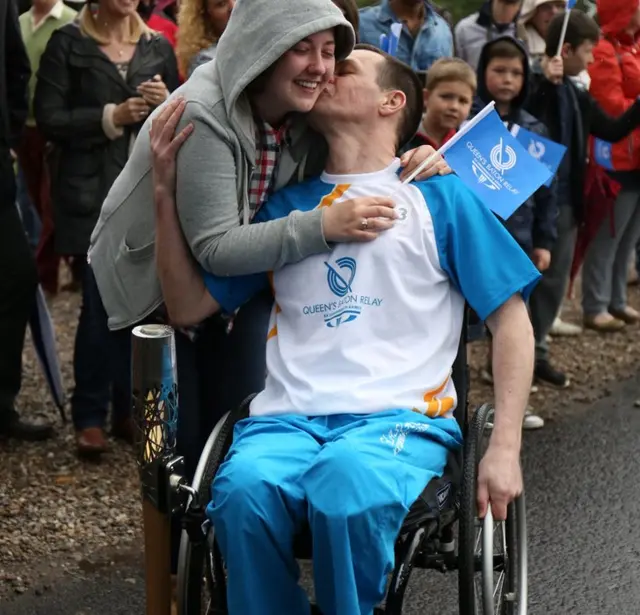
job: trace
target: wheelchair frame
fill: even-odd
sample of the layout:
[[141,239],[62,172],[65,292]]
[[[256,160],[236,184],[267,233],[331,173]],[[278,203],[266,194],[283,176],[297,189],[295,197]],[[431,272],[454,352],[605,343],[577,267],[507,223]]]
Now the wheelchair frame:
[[[459,615],[526,615],[528,604],[526,518],[524,493],[509,506],[507,521],[494,523],[490,509],[483,522],[476,518],[476,495],[477,469],[482,456],[494,410],[490,404],[481,405],[469,419],[468,412],[469,370],[467,363],[467,326],[468,310],[465,310],[465,322],[452,374],[459,400],[454,414],[463,434],[463,446],[457,453],[450,455],[447,467],[452,478],[449,483],[450,503],[441,510],[438,493],[435,512],[426,497],[426,509],[416,513],[413,506],[396,541],[396,562],[383,606],[375,609],[374,615],[401,615],[405,593],[412,571],[416,568],[445,572],[458,570]],[[204,510],[209,500],[212,481],[232,442],[233,429],[237,421],[248,416],[251,396],[236,410],[226,414],[216,425],[207,441],[196,470],[182,518],[183,529],[179,551],[177,595],[179,615],[227,615],[226,581],[223,560],[215,539],[214,529],[206,517]],[[296,544],[295,552],[297,559],[310,559],[310,544]],[[496,527],[502,534],[502,552],[497,554],[494,541]],[[499,575],[499,599],[496,604],[495,572]],[[312,614],[321,612],[312,604]],[[203,588],[209,594],[203,599]]]

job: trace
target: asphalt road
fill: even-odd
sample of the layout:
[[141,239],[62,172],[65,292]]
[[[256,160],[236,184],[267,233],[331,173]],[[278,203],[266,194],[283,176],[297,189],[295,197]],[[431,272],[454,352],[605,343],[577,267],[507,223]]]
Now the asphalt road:
[[[543,431],[526,434],[524,464],[527,495],[530,555],[530,615],[635,615],[640,611],[640,410],[633,403],[640,398],[640,379],[619,385],[612,396],[583,411],[568,413],[568,417],[549,424]],[[143,581],[139,553],[129,553],[101,566],[82,565],[82,572],[63,575],[49,583],[50,587],[40,596],[30,593],[0,605],[1,615],[131,615],[144,613]],[[417,573],[412,577],[405,608],[406,615],[453,615],[457,613],[455,576]]]

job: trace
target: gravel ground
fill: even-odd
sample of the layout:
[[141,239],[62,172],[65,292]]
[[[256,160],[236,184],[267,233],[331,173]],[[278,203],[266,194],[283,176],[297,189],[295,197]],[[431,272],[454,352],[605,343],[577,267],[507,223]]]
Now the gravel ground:
[[[112,449],[99,465],[79,461],[74,454],[73,430],[70,425],[61,425],[57,410],[51,401],[29,339],[25,345],[24,384],[18,403],[24,418],[54,421],[57,426],[57,436],[50,442],[30,444],[0,442],[0,451],[5,479],[0,483],[0,602],[30,590],[43,593],[55,581],[56,575],[90,567],[92,561],[119,552],[140,549],[141,527],[137,473],[131,448],[118,442],[112,442]],[[640,364],[640,346],[637,342],[638,328],[634,327],[608,337],[587,331],[580,337],[557,340],[552,347],[553,365],[570,373],[572,384],[570,388],[560,391],[544,387],[532,395],[531,403],[536,412],[551,421],[570,405],[575,409],[608,395],[611,383],[637,375]],[[78,294],[62,293],[51,304],[66,389],[70,392],[72,385],[72,352],[79,305]],[[486,356],[486,344],[477,342],[471,349],[472,385],[472,402],[477,403],[491,399],[491,389],[479,381],[478,375]],[[580,323],[579,303],[569,300],[562,317],[573,322]],[[640,291],[634,287],[630,292],[630,304],[640,309]]]

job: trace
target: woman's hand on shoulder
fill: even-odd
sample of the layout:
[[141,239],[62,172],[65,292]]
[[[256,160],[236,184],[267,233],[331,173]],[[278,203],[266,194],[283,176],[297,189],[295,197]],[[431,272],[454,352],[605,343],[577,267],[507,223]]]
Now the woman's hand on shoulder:
[[150,135],[150,143],[152,155],[152,166],[154,185],[154,192],[174,195],[176,190],[177,168],[177,157],[178,151],[194,130],[193,124],[189,124],[176,134],[177,127],[186,107],[186,101],[179,96],[168,102],[151,122]]

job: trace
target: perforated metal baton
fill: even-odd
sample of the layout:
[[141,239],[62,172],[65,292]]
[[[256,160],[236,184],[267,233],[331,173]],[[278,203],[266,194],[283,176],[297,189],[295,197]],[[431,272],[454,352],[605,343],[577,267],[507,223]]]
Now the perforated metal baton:
[[170,520],[173,509],[171,501],[171,480],[173,465],[182,463],[175,455],[177,417],[178,411],[178,386],[174,331],[171,327],[162,325],[145,325],[134,328],[132,335],[132,379],[133,415],[137,429],[136,454],[141,483],[145,546],[146,615],[171,615],[171,565]]

